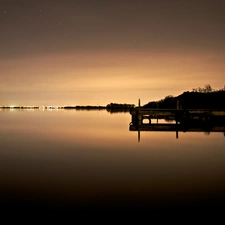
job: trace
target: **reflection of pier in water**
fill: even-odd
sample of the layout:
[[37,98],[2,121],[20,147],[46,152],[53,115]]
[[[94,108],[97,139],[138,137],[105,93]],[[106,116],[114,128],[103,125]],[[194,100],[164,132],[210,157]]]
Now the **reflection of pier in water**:
[[[207,133],[214,132],[220,132],[225,134],[225,110],[195,109],[148,109],[140,107],[140,100],[139,102],[139,106],[131,110],[130,113],[132,116],[132,122],[130,123],[129,130],[138,132],[138,141],[140,141],[140,131],[167,132],[176,132],[176,138],[178,138],[178,132],[203,132]],[[164,118],[165,123],[158,123],[159,119],[160,121]],[[152,123],[155,119],[156,123]],[[166,121],[171,121],[167,123]],[[169,123],[172,121],[174,123]]]
[[138,141],[140,141],[140,132],[143,131],[163,132],[176,132],[176,138],[178,138],[178,132],[203,132],[207,133],[214,132],[220,132],[225,134],[225,123],[219,124],[207,121],[197,121],[189,120],[184,123],[179,123],[181,122],[176,121],[176,123],[159,123],[139,124],[135,124],[131,123],[129,129],[131,131],[137,131],[138,133]]

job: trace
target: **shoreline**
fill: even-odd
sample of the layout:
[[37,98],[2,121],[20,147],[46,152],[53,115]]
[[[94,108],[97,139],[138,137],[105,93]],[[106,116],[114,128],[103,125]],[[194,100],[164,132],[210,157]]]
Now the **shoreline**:
[[78,105],[76,106],[0,106],[0,109],[72,109],[83,110],[81,109],[88,110],[100,110],[104,109],[112,111],[115,110],[129,110],[135,107],[135,105],[133,104],[125,104],[111,103],[106,106],[93,106],[89,105],[83,106]]

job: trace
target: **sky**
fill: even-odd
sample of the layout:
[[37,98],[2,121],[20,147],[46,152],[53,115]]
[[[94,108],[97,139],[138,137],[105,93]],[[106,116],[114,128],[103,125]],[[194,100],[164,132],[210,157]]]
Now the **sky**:
[[112,102],[119,103],[138,104],[138,98],[142,104],[162,99],[168,95],[176,96],[192,89],[210,84],[214,89],[222,89],[225,84],[224,76],[225,68],[225,0],[90,0],[1,0],[0,10],[0,106],[19,105],[57,105],[61,106],[70,105],[106,105]]

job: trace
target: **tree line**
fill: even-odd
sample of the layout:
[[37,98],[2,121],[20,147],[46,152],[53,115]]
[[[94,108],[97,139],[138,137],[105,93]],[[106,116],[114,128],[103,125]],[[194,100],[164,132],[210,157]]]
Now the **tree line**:
[[206,84],[203,88],[199,87],[197,88],[193,88],[192,90],[193,92],[206,93],[216,92],[221,91],[225,91],[225,84],[224,87],[221,89],[216,90],[212,88],[210,84]]
[[199,88],[193,88],[191,92],[187,91],[182,93],[181,95],[174,97],[173,95],[169,95],[165,97],[165,98],[158,101],[154,101],[150,102],[143,106],[145,108],[174,109],[178,108],[182,109],[189,108],[197,109],[195,108],[201,109],[205,108],[210,109],[225,109],[225,101],[224,103],[225,95],[225,87],[221,89],[216,90],[211,87],[211,85],[207,84],[203,88],[197,87]]

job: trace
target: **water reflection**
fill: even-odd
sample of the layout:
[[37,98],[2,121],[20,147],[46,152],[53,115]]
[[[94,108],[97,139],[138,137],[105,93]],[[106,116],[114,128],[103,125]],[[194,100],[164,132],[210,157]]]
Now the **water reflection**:
[[191,119],[179,120],[175,118],[170,119],[172,118],[162,117],[158,118],[149,116],[146,120],[145,118],[141,123],[135,123],[132,121],[129,126],[129,130],[132,131],[137,131],[138,133],[138,140],[140,143],[140,132],[144,131],[157,132],[176,132],[176,136],[177,140],[179,136],[178,133],[181,132],[202,132],[207,135],[211,135],[209,134],[213,132],[221,133],[225,135],[225,117],[218,117],[212,118],[209,120]]
[[[19,206],[24,206],[27,211],[31,205],[56,209],[73,208],[78,209],[89,206],[92,210],[96,206],[105,209],[121,207],[125,209],[149,208],[153,210],[159,208],[186,205],[210,205],[207,199],[212,198],[215,203],[223,199],[225,191],[225,139],[215,131],[209,136],[204,135],[200,132],[180,132],[178,140],[173,137],[173,132],[162,132],[152,131],[150,136],[148,132],[142,132],[142,140],[139,144],[136,139],[136,133],[129,130],[130,114],[126,113],[111,114],[106,111],[47,110],[36,110],[32,111],[20,110],[1,110],[0,115],[0,199],[1,205],[10,209],[14,206],[17,211]],[[171,126],[176,126],[176,123],[171,123]],[[159,126],[162,121],[158,120]]]

